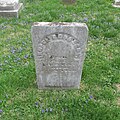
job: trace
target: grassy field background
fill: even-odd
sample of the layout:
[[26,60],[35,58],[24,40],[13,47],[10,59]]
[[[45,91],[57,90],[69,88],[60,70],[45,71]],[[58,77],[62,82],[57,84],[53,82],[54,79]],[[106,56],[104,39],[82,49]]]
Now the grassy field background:
[[[24,7],[20,14],[19,19],[11,18],[0,18],[0,120],[120,120],[120,9],[112,7],[113,0],[77,0],[76,4],[68,6],[61,3],[60,0],[20,0],[24,3]],[[50,22],[76,22],[87,23],[89,30],[89,36],[86,57],[84,64],[80,90],[38,90],[36,83],[35,67],[32,48],[31,31],[31,25],[35,22],[39,21]]]

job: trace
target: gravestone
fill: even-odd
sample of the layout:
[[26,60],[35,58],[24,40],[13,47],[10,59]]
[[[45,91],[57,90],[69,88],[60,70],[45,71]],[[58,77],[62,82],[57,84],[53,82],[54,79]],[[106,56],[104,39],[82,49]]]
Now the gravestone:
[[63,0],[61,1],[65,4],[71,5],[69,4],[73,4],[77,1],[75,0]]
[[115,7],[119,7],[120,9],[120,0],[115,0],[115,3],[112,5]]
[[7,17],[17,17],[18,19],[18,14],[20,10],[21,9],[23,4],[18,2],[20,1],[18,0],[0,0],[0,16]]
[[65,23],[67,22],[60,23],[42,22],[38,22],[40,23],[35,23],[32,27],[32,34],[33,48],[35,61],[36,67],[36,71],[38,88],[42,89],[57,88],[64,88],[62,89],[71,88],[78,88],[80,87],[80,83],[84,58],[85,56],[85,50],[87,42],[88,34],[88,29],[86,25],[87,24],[73,23]]

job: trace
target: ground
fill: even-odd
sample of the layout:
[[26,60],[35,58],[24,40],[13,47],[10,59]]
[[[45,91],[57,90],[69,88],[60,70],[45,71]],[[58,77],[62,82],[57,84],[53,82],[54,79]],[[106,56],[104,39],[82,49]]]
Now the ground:
[[[23,10],[21,11],[19,19],[13,18],[0,18],[0,119],[3,120],[69,120],[120,120],[120,93],[119,89],[120,79],[120,17],[120,9],[112,7],[113,0],[77,0],[76,4],[72,5],[64,5],[58,0],[20,0],[23,2],[24,6]],[[89,35],[88,44],[86,50],[86,58],[84,64],[83,70],[80,90],[37,90],[35,68],[32,45],[31,34],[31,27],[34,22],[43,22],[76,22],[87,23],[89,30]]]

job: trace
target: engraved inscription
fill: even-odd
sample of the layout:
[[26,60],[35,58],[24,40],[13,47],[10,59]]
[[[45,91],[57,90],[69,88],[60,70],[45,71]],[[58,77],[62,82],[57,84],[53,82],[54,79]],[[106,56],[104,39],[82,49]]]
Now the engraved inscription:
[[41,64],[41,68],[40,68],[42,72],[43,76],[47,76],[41,78],[45,80],[43,81],[46,81],[46,86],[64,86],[68,85],[68,84],[70,80],[75,78],[75,74],[76,75],[80,65],[80,54],[81,48],[80,44],[77,39],[72,36],[68,34],[62,33],[56,33],[49,35],[43,38],[43,39],[39,41],[37,49],[37,55],[39,60]]

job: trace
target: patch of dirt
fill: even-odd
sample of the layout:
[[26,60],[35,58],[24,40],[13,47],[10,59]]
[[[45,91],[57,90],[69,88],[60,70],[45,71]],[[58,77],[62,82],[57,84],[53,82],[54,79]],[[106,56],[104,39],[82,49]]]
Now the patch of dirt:
[[117,84],[115,85],[117,89],[117,92],[120,92],[120,84]]
[[88,87],[83,83],[81,82],[80,85],[80,90],[84,90]]
[[120,96],[117,100],[117,104],[120,108]]

